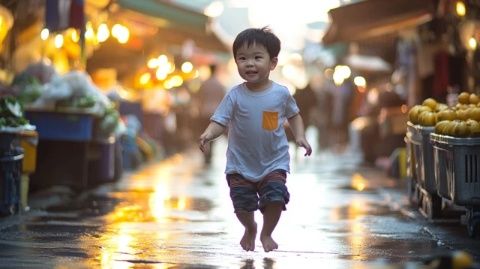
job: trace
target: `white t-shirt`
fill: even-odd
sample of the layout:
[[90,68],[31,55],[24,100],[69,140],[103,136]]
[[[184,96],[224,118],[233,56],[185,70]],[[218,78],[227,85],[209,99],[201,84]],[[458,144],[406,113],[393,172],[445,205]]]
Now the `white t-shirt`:
[[250,91],[243,83],[232,88],[224,98],[216,110],[211,120],[228,127],[228,135],[227,162],[225,173],[239,173],[245,178],[254,182],[258,182],[269,173],[280,168],[289,172],[289,146],[283,125],[286,119],[290,118],[299,113],[299,109],[294,99],[286,87],[273,82],[270,88],[260,92]]

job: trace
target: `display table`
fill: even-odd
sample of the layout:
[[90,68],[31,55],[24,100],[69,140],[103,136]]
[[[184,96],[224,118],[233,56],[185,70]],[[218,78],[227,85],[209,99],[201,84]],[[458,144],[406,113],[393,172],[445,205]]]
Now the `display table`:
[[38,189],[56,185],[66,185],[78,189],[82,189],[88,187],[88,173],[89,143],[92,139],[94,118],[93,114],[79,111],[73,112],[41,111],[35,110],[27,110],[25,116],[32,125],[36,126],[39,137],[39,141],[37,151],[37,166],[35,171],[31,176],[31,185],[32,189]]

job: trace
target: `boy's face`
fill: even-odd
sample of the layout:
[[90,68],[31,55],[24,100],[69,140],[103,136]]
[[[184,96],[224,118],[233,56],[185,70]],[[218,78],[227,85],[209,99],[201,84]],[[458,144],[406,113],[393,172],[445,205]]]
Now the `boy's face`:
[[266,88],[270,83],[269,79],[269,75],[270,71],[276,67],[278,60],[276,57],[271,59],[265,47],[254,43],[250,46],[248,48],[246,44],[239,48],[236,54],[235,60],[239,74],[247,83],[248,88],[252,90],[262,90]]

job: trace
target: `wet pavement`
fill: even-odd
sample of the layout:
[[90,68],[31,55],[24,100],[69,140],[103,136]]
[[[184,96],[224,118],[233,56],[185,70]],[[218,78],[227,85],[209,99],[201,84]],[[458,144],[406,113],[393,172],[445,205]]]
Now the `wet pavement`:
[[[425,219],[414,209],[408,207],[402,181],[388,178],[382,171],[360,165],[360,157],[351,153],[336,154],[324,151],[307,158],[293,151],[292,172],[287,179],[291,199],[273,235],[279,245],[278,251],[265,253],[258,241],[255,252],[244,252],[239,244],[243,229],[234,216],[224,176],[224,143],[217,146],[213,164],[207,168],[203,166],[200,152],[194,149],[159,162],[146,165],[139,170],[127,174],[117,183],[104,185],[75,197],[61,188],[31,200],[32,210],[25,214],[0,219],[0,268],[235,268],[267,268],[271,269],[294,268],[387,268],[421,268],[422,261],[457,250],[464,250],[472,254],[476,260],[480,260],[480,240],[468,238],[465,227],[454,221],[438,221],[434,223]],[[40,204],[46,200],[52,202],[47,210],[42,210]],[[257,222],[261,226],[261,215],[257,213]]]

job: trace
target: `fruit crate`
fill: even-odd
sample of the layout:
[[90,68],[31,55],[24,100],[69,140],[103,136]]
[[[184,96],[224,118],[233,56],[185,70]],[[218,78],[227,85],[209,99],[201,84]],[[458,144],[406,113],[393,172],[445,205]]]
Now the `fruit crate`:
[[433,147],[430,141],[430,134],[434,132],[434,127],[429,127],[417,125],[412,124],[411,122],[407,122],[407,134],[411,143],[413,153],[414,163],[414,173],[418,182],[422,188],[426,190],[429,194],[437,194],[437,190],[436,185],[434,172],[433,151]]
[[93,129],[93,123],[94,117],[91,113],[73,112],[64,112],[42,111],[28,110],[25,114],[30,123],[36,126],[40,139],[67,141],[88,141],[92,139]]
[[452,201],[456,204],[462,206],[480,206],[480,138],[459,138],[431,133],[431,141],[433,145],[434,151],[435,168],[439,192],[441,196]]

